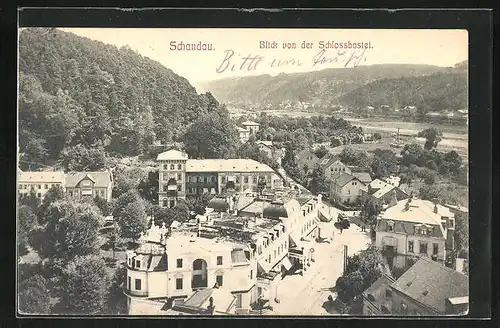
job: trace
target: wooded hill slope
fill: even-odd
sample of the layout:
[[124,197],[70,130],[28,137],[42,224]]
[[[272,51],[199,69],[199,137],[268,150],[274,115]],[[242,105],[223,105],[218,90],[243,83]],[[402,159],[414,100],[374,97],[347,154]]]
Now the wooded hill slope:
[[126,47],[119,48],[55,29],[29,28],[21,30],[19,38],[19,151],[25,154],[23,158],[36,163],[57,160],[69,155],[94,156],[96,160],[107,154],[134,155],[142,153],[156,140],[167,142],[178,139],[184,134],[186,127],[202,114],[214,112],[227,116],[227,111],[221,107],[211,94],[198,95],[194,87],[185,79],[159,63],[143,56]]

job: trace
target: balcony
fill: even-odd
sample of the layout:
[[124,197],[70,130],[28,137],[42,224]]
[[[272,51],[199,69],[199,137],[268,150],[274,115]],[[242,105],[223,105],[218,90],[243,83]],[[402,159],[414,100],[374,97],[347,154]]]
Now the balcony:
[[136,291],[130,290],[126,288],[123,288],[123,291],[126,296],[133,297],[146,297],[148,296],[148,292],[146,291]]

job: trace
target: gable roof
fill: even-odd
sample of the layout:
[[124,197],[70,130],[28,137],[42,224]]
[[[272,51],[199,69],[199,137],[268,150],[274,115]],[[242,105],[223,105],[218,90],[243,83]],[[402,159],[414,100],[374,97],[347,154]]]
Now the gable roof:
[[447,267],[439,263],[426,258],[421,258],[398,279],[390,287],[418,302],[440,313],[445,313],[445,300],[449,298],[469,296],[469,284],[467,276],[457,271]]
[[273,142],[271,141],[256,141],[257,146],[258,145],[260,144],[265,146],[269,148],[272,148],[273,146]]
[[453,218],[454,214],[446,207],[441,205],[437,205],[438,213],[434,213],[434,205],[431,201],[416,199],[412,199],[407,211],[405,207],[409,200],[401,200],[395,205],[386,209],[381,215],[384,218],[399,221],[403,221],[424,224],[437,225],[441,226],[441,217],[443,216]]
[[157,159],[158,160],[186,160],[188,159],[188,155],[185,153],[175,149],[171,149],[169,150],[158,154]]
[[64,183],[65,176],[64,172],[60,171],[54,171],[56,172],[48,171],[29,171],[25,172],[23,171],[19,171],[18,182],[21,183],[37,182],[42,183],[54,183],[58,182],[60,183]]
[[355,179],[358,180],[357,178],[347,173],[344,172],[341,174],[336,178],[333,181],[337,186],[342,187],[346,185],[349,182]]
[[251,121],[246,121],[242,123],[240,123],[244,126],[258,126],[261,124]]
[[107,188],[112,182],[112,173],[108,171],[104,171],[100,172],[71,172],[66,175],[66,188],[75,188],[79,182],[86,178],[88,178],[94,182],[94,187],[103,188]]
[[351,172],[352,175],[365,184],[367,184],[371,182],[372,180],[370,174],[367,172]]
[[189,159],[186,163],[186,172],[253,172],[272,173],[276,173],[273,169],[267,165],[256,161],[251,159]]
[[323,156],[323,157],[319,159],[319,165],[323,166],[327,165],[331,165],[331,163],[335,162],[337,159],[332,153],[328,153]]
[[378,310],[382,313],[382,305],[390,312],[392,307],[392,300],[386,298],[386,290],[390,288],[390,286],[395,280],[391,277],[385,274],[381,275],[373,284],[362,293],[364,297],[374,305],[375,305]]

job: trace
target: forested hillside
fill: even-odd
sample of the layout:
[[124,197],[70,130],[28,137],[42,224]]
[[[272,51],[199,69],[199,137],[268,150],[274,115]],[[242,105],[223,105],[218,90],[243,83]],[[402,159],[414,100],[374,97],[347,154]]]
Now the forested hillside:
[[19,146],[24,160],[43,163],[66,160],[76,157],[98,162],[110,154],[119,155],[136,155],[142,153],[156,140],[167,142],[180,139],[190,123],[203,114],[215,112],[226,114],[226,110],[219,107],[218,102],[209,94],[198,95],[187,80],[156,62],[140,55],[129,48],[119,48],[55,29],[29,28],[21,31],[19,39]]
[[467,73],[438,73],[436,74],[414,77],[406,77],[378,80],[355,89],[339,98],[340,103],[356,108],[362,108],[368,106],[379,107],[384,105],[388,105],[392,108],[400,108],[406,106],[414,106],[425,111],[437,111],[463,109],[467,108]]
[[288,74],[280,74],[276,76],[264,75],[251,77],[233,78],[212,81],[204,87],[211,92],[221,101],[236,104],[278,104],[285,101],[298,102],[308,102],[322,106],[336,105],[340,104],[339,98],[364,85],[382,79],[386,79],[406,77],[416,77],[438,73],[455,72],[456,68],[439,67],[428,65],[394,64],[382,64],[384,65],[361,66],[353,68],[336,68],[304,73]]

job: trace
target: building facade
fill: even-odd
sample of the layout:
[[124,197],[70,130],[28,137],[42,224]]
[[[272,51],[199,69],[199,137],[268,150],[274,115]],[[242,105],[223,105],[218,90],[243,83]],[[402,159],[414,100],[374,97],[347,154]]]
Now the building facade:
[[363,293],[363,315],[382,316],[386,315],[399,316],[427,316],[460,315],[468,314],[468,306],[469,284],[467,276],[427,258],[421,258],[396,280],[384,275],[379,279]]
[[325,177],[329,180],[332,180],[336,178],[342,174],[342,173],[351,174],[351,171],[349,167],[348,167],[343,163],[339,160],[332,158],[323,168],[325,173]]
[[[160,227],[152,223],[151,227],[140,239],[141,244],[136,250],[127,252],[127,275],[124,291],[128,299],[129,314],[135,314],[144,301],[155,299],[167,304],[177,300],[184,305],[193,295],[201,290],[213,288],[223,288],[231,293],[235,298],[235,311],[248,313],[254,310],[257,302],[264,301],[271,305],[279,299],[277,288],[283,276],[292,271],[299,270],[304,274],[312,263],[313,243],[316,237],[320,213],[325,210],[320,197],[313,197],[284,199],[275,194],[254,196],[254,201],[229,204],[222,196],[210,202],[206,214],[174,228]],[[241,209],[234,204],[245,204]],[[250,197],[238,194],[237,197]]]
[[26,196],[33,192],[38,199],[42,200],[49,189],[54,186],[60,186],[64,191],[65,187],[66,177],[63,171],[59,171],[53,172],[49,171],[45,172],[32,172],[34,171],[27,172],[19,170],[18,175],[18,193],[21,198]]
[[338,204],[343,204],[347,203],[352,204],[356,204],[360,202],[361,196],[361,188],[365,186],[359,179],[347,173],[342,173],[338,176],[333,178],[330,184],[330,198]]
[[389,265],[401,268],[405,266],[407,262],[407,258],[412,258],[427,257],[440,263],[445,263],[447,257],[447,252],[451,252],[454,248],[454,239],[455,223],[454,214],[445,207],[428,201],[410,198],[407,200],[399,201],[395,205],[390,207],[379,215],[375,229],[376,233],[376,246],[382,249],[388,260]]
[[259,131],[260,125],[261,124],[251,121],[246,121],[242,123],[241,124],[245,130],[246,129],[250,131],[250,135],[254,135]]
[[204,193],[219,194],[227,191],[242,192],[247,190],[256,191],[258,188],[259,182],[269,189],[279,188],[283,186],[283,179],[269,166],[250,159],[189,159],[185,153],[175,150],[169,150],[158,155],[157,160],[159,163],[159,205],[165,207],[174,207],[177,203],[178,199],[184,199],[188,196],[194,197]]
[[393,200],[394,195],[398,201],[400,200],[407,199],[409,196],[405,191],[398,187],[379,179],[376,179],[361,188],[361,202],[364,204],[371,204],[374,208],[377,213],[378,213],[387,207]]
[[65,185],[66,193],[69,197],[76,199],[81,199],[86,197],[93,198],[98,197],[105,199],[109,202],[112,200],[113,178],[113,173],[109,169],[108,171],[96,172],[71,172],[66,175],[66,181]]

